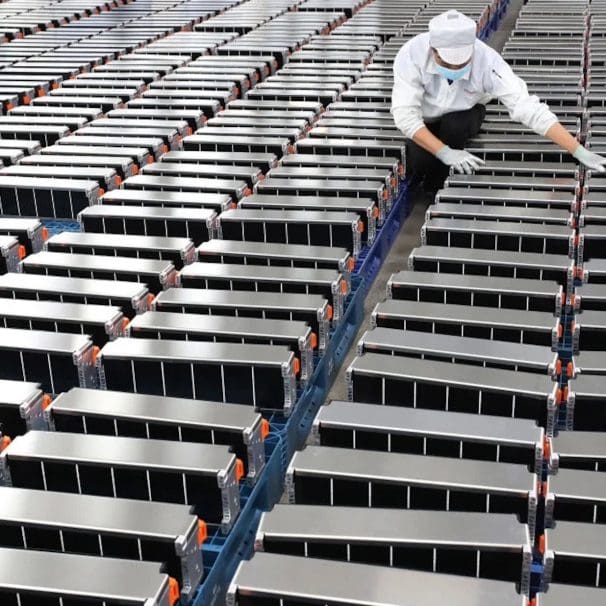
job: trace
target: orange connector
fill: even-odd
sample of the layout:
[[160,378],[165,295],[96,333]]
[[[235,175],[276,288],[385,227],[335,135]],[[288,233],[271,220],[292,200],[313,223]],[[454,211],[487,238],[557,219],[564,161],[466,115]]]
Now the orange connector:
[[93,351],[92,355],[93,363],[95,363],[100,352],[100,348],[97,346],[93,346]]
[[208,537],[208,529],[207,525],[203,520],[199,519],[198,522],[198,533],[197,538],[198,542],[198,546],[201,547]]
[[153,303],[155,299],[155,295],[153,293],[149,293],[147,297],[148,305],[151,309]]
[[118,188],[120,188],[122,184],[122,180],[123,181],[121,176],[117,175],[115,178],[115,186]]
[[357,228],[359,233],[363,233],[364,231],[364,225],[362,221],[359,221],[358,224]]
[[353,272],[355,268],[355,260],[351,255],[348,260],[348,270],[351,272]]
[[18,250],[18,255],[20,260],[23,260],[27,255],[27,251],[24,245],[19,245]]
[[543,446],[544,457],[545,459],[549,459],[551,454],[551,441],[548,437],[544,437]]
[[574,369],[572,361],[567,364],[566,372],[568,378],[572,378],[573,377]]
[[129,318],[125,317],[122,320],[122,333],[123,335],[126,334],[130,322]]
[[50,395],[48,394],[44,394],[42,400],[42,410],[46,410],[50,405],[52,403],[52,399]]
[[237,457],[236,462],[236,468],[235,472],[236,474],[236,478],[238,482],[243,478],[245,474],[243,461]]
[[330,305],[328,305],[327,308],[327,316],[328,320],[332,320],[333,316],[333,307]]
[[265,440],[269,434],[271,429],[270,424],[266,419],[262,419],[261,424],[261,436],[263,440]]
[[543,554],[545,553],[545,543],[546,543],[544,534],[543,534],[539,537],[538,544],[538,548],[540,553]]
[[318,346],[318,338],[316,333],[312,332],[311,334],[310,341],[311,348],[315,350]]
[[300,361],[298,357],[294,357],[293,362],[293,367],[292,367],[294,375],[297,376],[300,374],[301,369],[301,365]]
[[178,602],[180,598],[180,589],[177,580],[172,577],[169,577],[169,600],[170,606],[174,606]]
[[24,105],[28,105],[31,104],[31,97],[28,95],[24,95],[23,98],[23,103]]
[[12,440],[9,436],[4,436],[0,437],[0,452],[7,448],[10,444],[11,444]]
[[375,206],[373,209],[373,217],[376,219],[380,218],[379,217],[380,211],[379,213],[379,208]]
[[44,227],[42,229],[42,238],[44,241],[48,240],[49,236],[48,228]]

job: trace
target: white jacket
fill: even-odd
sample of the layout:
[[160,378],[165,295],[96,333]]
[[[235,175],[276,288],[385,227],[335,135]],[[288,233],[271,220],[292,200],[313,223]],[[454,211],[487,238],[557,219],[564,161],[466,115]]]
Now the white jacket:
[[392,112],[396,124],[406,137],[411,138],[427,122],[434,121],[446,113],[467,110],[479,103],[486,104],[493,98],[499,99],[507,108],[512,119],[523,124],[542,136],[558,119],[535,95],[529,95],[525,82],[513,73],[511,68],[498,53],[479,40],[476,40],[470,73],[449,85],[447,79],[438,74],[429,43],[429,32],[414,37],[402,47],[394,61],[394,84],[392,96]]

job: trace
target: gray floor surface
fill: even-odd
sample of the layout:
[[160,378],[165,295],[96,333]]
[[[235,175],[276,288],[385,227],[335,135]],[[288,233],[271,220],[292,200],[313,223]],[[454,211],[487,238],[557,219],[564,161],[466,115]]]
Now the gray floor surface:
[[[406,268],[406,261],[412,249],[419,245],[419,236],[421,227],[424,221],[425,211],[431,200],[423,191],[415,193],[410,201],[412,209],[410,214],[403,226],[369,292],[365,302],[365,317],[361,327],[328,395],[327,400],[347,400],[347,390],[345,380],[345,371],[356,355],[356,346],[359,339],[365,331],[369,329],[369,315],[377,303],[385,299],[387,281],[392,274]],[[500,51],[509,37],[521,8],[524,4],[524,0],[511,0],[506,14],[497,31],[493,34],[488,42],[490,46]]]

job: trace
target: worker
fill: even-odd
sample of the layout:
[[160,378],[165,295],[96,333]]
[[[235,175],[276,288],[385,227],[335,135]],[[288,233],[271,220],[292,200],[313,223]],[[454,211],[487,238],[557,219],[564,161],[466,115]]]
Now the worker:
[[476,38],[476,25],[474,21],[456,10],[450,10],[433,18],[429,24],[429,31],[415,36],[400,49],[394,63],[394,81],[391,110],[395,123],[407,139],[407,173],[429,193],[433,193],[442,187],[451,167],[457,172],[469,174],[484,164],[483,160],[463,150],[468,140],[479,133],[486,113],[486,104],[494,97],[505,105],[512,119],[552,141],[573,155],[581,164],[594,171],[603,172],[606,158],[587,150],[562,126],[550,109],[535,96],[529,94],[525,82],[513,73],[510,67],[498,53]]

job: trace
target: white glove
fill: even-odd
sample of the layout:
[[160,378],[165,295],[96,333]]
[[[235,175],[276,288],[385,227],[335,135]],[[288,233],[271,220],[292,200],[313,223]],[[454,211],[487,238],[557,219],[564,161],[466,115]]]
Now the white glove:
[[601,172],[605,172],[606,158],[588,150],[583,145],[579,145],[573,154],[576,159],[587,168],[593,171]]
[[457,172],[461,173],[472,174],[473,170],[478,168],[485,163],[482,159],[475,156],[464,150],[453,149],[446,145],[439,150],[439,151],[436,155],[437,158],[446,165],[454,168]]

